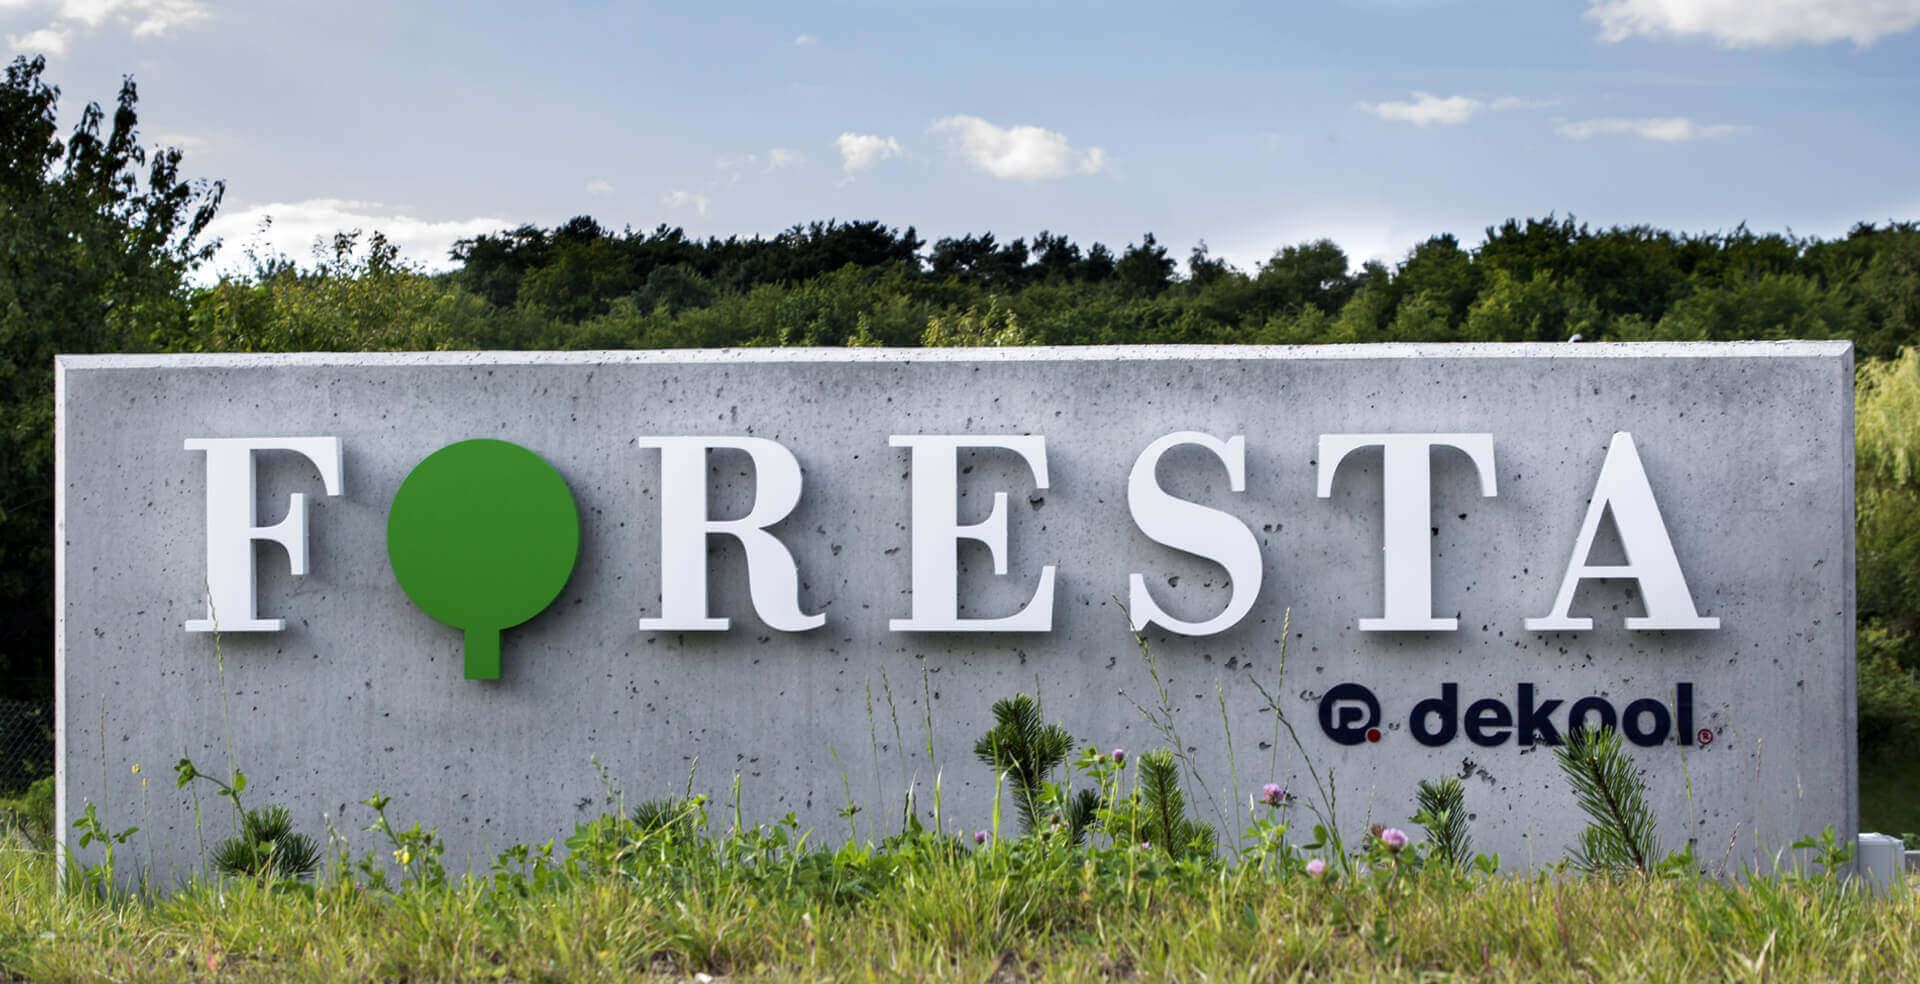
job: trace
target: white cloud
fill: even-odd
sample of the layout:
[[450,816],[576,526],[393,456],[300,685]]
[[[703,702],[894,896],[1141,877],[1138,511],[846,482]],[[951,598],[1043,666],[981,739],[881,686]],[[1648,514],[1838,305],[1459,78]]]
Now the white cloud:
[[603,179],[595,179],[588,182],[585,186],[585,190],[588,194],[595,195],[604,195],[612,193],[615,189],[609,182]]
[[24,35],[8,35],[7,40],[13,51],[34,54],[60,55],[65,53],[72,36],[71,29],[56,25],[33,30]]
[[[729,184],[738,183],[746,172],[757,170],[761,173],[769,173],[806,163],[806,157],[798,150],[776,147],[768,150],[764,158],[759,153],[729,154],[716,159],[715,166],[726,178]],[[764,159],[764,167],[760,166]]]
[[675,189],[663,196],[661,201],[664,206],[672,208],[692,207],[701,216],[707,215],[711,202],[710,198],[706,195],[679,189]]
[[1410,101],[1387,101],[1358,104],[1361,110],[1385,120],[1411,123],[1420,127],[1435,125],[1449,126],[1465,123],[1486,106],[1477,98],[1459,95],[1444,97],[1417,90]]
[[802,33],[794,38],[792,42],[793,46],[803,47],[812,46],[818,44],[818,39],[813,35]]
[[896,138],[862,133],[843,132],[834,142],[843,160],[843,169],[848,175],[870,169],[883,161],[904,155],[905,150]]
[[402,256],[432,271],[453,266],[448,254],[455,240],[511,227],[517,223],[501,218],[485,217],[451,220],[422,219],[406,209],[370,202],[323,198],[293,202],[264,204],[219,214],[208,231],[224,241],[211,267],[212,273],[242,267],[247,249],[263,256],[282,255],[299,260],[311,257],[316,241],[328,241],[338,232],[360,230],[369,234],[377,230],[399,248]]
[[1107,161],[1105,151],[1097,146],[1077,151],[1063,134],[1036,126],[1023,124],[1004,128],[975,116],[955,115],[936,121],[930,130],[951,135],[956,147],[973,167],[997,178],[1008,180],[1035,180],[1096,173],[1105,168]]
[[1552,105],[1551,101],[1529,100],[1511,96],[1502,96],[1489,100],[1463,95],[1442,97],[1426,91],[1415,91],[1410,100],[1398,101],[1363,102],[1358,104],[1358,109],[1385,120],[1410,123],[1418,127],[1459,125],[1467,122],[1482,111],[1503,111],[1539,108]]
[[1748,127],[1731,124],[1699,124],[1686,117],[1649,117],[1645,118],[1603,118],[1566,122],[1556,125],[1556,132],[1569,139],[1586,140],[1597,136],[1616,135],[1628,135],[1659,142],[1669,143],[1723,137],[1744,131]]
[[1845,40],[1864,47],[1883,37],[1904,32],[1920,24],[1920,0],[1590,0],[1585,16],[1599,25],[1601,39],[1613,43],[1637,36],[1664,38],[1706,38],[1728,47],[1779,46],[1800,43],[1822,44]]
[[7,42],[15,51],[63,54],[75,37],[110,24],[124,29],[137,38],[162,36],[180,27],[206,18],[209,12],[202,0],[0,0],[0,9],[31,11],[45,25],[20,35],[8,34]]

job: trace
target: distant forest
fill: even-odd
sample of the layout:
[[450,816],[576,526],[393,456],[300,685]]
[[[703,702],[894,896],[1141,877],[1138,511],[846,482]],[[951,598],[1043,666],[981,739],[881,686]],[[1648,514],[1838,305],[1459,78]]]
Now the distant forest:
[[1568,216],[1512,220],[1490,227],[1477,248],[1438,234],[1393,264],[1355,264],[1329,239],[1284,245],[1254,271],[1234,268],[1200,247],[1178,260],[1150,234],[1118,249],[1049,232],[1004,240],[990,232],[925,242],[914,230],[871,221],[813,222],[771,237],[698,239],[675,227],[615,231],[583,216],[550,229],[527,226],[458,242],[452,272],[429,275],[407,267],[379,235],[342,235],[305,264],[279,257],[257,260],[254,270],[194,293],[181,321],[153,335],[158,347],[215,350],[373,348],[647,348],[770,345],[855,345],[1379,342],[1850,338],[1865,356],[1890,356],[1920,332],[1920,223],[1861,224],[1843,238],[1821,239],[1746,230],[1690,235],[1640,226],[1595,229]]

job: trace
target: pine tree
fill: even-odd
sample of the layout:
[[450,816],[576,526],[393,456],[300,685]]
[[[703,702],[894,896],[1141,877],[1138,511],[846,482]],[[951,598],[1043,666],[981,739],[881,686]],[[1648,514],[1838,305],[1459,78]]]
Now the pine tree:
[[[1039,704],[1029,695],[1020,694],[996,702],[992,708],[996,723],[976,744],[974,754],[998,774],[1004,774],[1011,788],[1023,831],[1030,833],[1037,827],[1043,810],[1049,799],[1048,781],[1056,769],[1064,763],[1073,744],[1071,734],[1057,724],[1044,724]],[[1091,820],[1093,807],[1086,807],[1084,820]],[[1069,812],[1079,812],[1077,807],[1069,806]]]
[[1661,856],[1656,836],[1656,819],[1645,799],[1645,784],[1613,729],[1580,729],[1569,734],[1566,743],[1556,749],[1557,759],[1589,821],[1582,830],[1571,856],[1577,866],[1588,871],[1636,871],[1648,875]]
[[1467,826],[1467,812],[1464,805],[1464,788],[1457,777],[1446,777],[1436,780],[1423,780],[1418,783],[1416,795],[1418,810],[1413,820],[1426,831],[1429,857],[1449,866],[1457,868],[1464,867],[1472,857],[1472,843]]
[[1175,858],[1210,856],[1216,847],[1216,836],[1212,828],[1188,818],[1179,777],[1179,766],[1172,751],[1157,749],[1140,756],[1140,788],[1144,802],[1143,808],[1145,824],[1142,834],[1144,840],[1161,848]]

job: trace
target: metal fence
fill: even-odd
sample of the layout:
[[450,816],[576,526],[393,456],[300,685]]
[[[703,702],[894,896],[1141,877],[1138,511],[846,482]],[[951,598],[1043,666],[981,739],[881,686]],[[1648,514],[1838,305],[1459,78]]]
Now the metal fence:
[[19,792],[36,780],[53,772],[54,740],[52,709],[50,704],[28,701],[0,700],[0,795],[11,795]]

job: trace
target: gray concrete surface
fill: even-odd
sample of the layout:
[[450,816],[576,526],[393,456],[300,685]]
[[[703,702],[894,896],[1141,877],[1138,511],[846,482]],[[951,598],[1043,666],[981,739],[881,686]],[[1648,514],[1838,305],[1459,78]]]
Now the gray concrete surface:
[[[1176,451],[1161,470],[1168,488],[1243,517],[1261,541],[1266,579],[1252,615],[1212,638],[1148,635],[1180,740],[1200,767],[1191,802],[1232,841],[1264,781],[1312,795],[1306,768],[1253,683],[1276,694],[1322,774],[1335,776],[1341,825],[1406,824],[1418,778],[1464,777],[1476,843],[1516,866],[1560,859],[1580,822],[1548,748],[1418,745],[1405,730],[1411,705],[1457,681],[1464,702],[1534,683],[1545,697],[1666,698],[1690,681],[1710,744],[1637,749],[1670,848],[1694,838],[1704,860],[1744,862],[1827,824],[1855,836],[1851,351],[1844,343],[1705,344],[349,355],[61,358],[59,366],[59,792],[63,830],[90,800],[113,826],[143,829],[122,853],[164,884],[202,867],[203,847],[232,829],[227,806],[202,792],[203,833],[169,766],[183,755],[219,772],[230,755],[250,777],[249,804],[285,803],[306,832],[342,831],[357,851],[376,847],[361,799],[383,790],[396,821],[438,827],[452,866],[484,868],[500,848],[559,836],[609,806],[608,783],[632,803],[694,786],[722,804],[737,773],[746,817],[770,822],[791,811],[826,838],[844,836],[848,787],[862,838],[895,830],[909,786],[927,814],[937,776],[951,829],[987,826],[994,778],[970,753],[996,698],[1029,690],[1082,741],[1140,752],[1166,743],[1139,711],[1161,702],[1120,607],[1130,571],[1146,571],[1161,603],[1182,617],[1206,617],[1226,602],[1220,569],[1147,541],[1129,521],[1125,479],[1140,450],[1175,429],[1247,436],[1247,491],[1234,495],[1217,460]],[[543,454],[570,482],[583,522],[580,564],[554,606],[506,635],[503,679],[463,680],[459,635],[413,608],[385,557],[386,509],[411,466],[444,444],[478,436],[512,440]],[[795,635],[767,630],[751,612],[737,546],[714,549],[714,609],[736,620],[728,634],[640,632],[659,604],[657,452],[636,449],[638,435],[749,434],[783,442],[806,471],[802,504],[778,529],[801,565],[803,610],[826,612],[825,628]],[[994,577],[984,549],[962,547],[963,614],[1005,615],[1032,593],[1041,564],[1059,566],[1056,624],[1051,634],[932,636],[887,631],[908,610],[908,455],[887,437],[915,433],[1043,433],[1053,482],[1041,493],[1013,454],[978,453],[964,463],[962,511],[979,520],[997,489],[1012,500],[1010,575]],[[326,498],[314,470],[291,454],[262,458],[262,522],[277,520],[294,491],[311,497],[311,574],[290,578],[284,551],[261,547],[260,612],[289,620],[283,633],[210,637],[181,629],[204,611],[204,463],[185,438],[313,435],[344,441],[344,495]],[[1588,584],[1574,609],[1597,619],[1590,633],[1529,633],[1522,620],[1549,610],[1611,434],[1633,432],[1700,613],[1722,619],[1718,632],[1627,632],[1620,623],[1640,606],[1622,584]],[[1492,432],[1500,494],[1483,500],[1462,455],[1434,458],[1434,611],[1461,618],[1457,633],[1361,633],[1354,623],[1381,607],[1379,452],[1348,461],[1329,500],[1315,498],[1316,436],[1351,431]],[[1384,704],[1384,741],[1340,747],[1317,727],[1318,696],[1343,681],[1365,683]],[[743,459],[719,459],[712,476],[721,516],[744,512]]]

